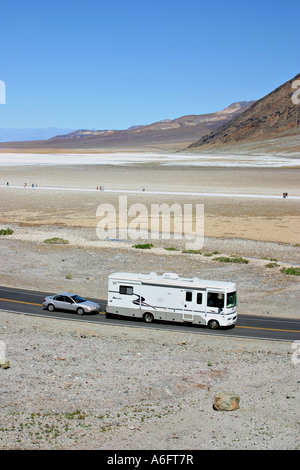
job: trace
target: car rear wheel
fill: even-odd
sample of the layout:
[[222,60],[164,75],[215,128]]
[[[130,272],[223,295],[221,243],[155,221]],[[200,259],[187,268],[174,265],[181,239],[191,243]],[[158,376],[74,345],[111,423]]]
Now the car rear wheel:
[[49,305],[48,303],[47,309],[48,311],[53,312],[55,309],[54,305],[50,303]]
[[77,309],[78,316],[79,315],[83,315],[84,313],[84,309],[80,307]]
[[150,323],[153,322],[154,318],[153,314],[149,312],[146,312],[143,316],[143,318],[146,323]]

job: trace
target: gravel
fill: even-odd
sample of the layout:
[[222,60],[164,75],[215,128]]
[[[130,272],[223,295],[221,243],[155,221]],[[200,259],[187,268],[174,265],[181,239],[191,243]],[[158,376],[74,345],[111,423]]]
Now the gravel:
[[[93,449],[97,450],[124,449],[172,450],[179,449],[299,449],[299,369],[292,343],[288,342],[230,338],[138,328],[132,327],[116,327],[100,324],[87,324],[1,312],[0,337],[10,368],[0,370],[0,444],[2,449]],[[213,410],[214,396],[220,389],[240,395],[240,408],[235,411],[223,412]]]
[[[235,338],[128,327],[83,323],[42,318],[0,311],[0,344],[10,365],[9,369],[0,368],[0,449],[124,450],[279,449],[299,449],[299,384],[298,343]],[[115,270],[148,271],[174,271],[185,276],[233,280],[237,282],[239,295],[239,313],[292,317],[299,317],[299,283],[296,276],[289,276],[280,272],[280,267],[298,264],[299,246],[231,239],[221,240],[207,237],[202,255],[168,251],[157,245],[151,250],[138,250],[128,244],[95,242],[88,229],[59,230],[59,236],[70,241],[68,245],[47,245],[42,241],[57,234],[51,227],[35,228],[13,226],[14,234],[0,241],[0,256],[7,261],[0,267],[1,285],[43,291],[75,291],[87,297],[106,298],[107,275]],[[239,394],[241,407],[235,411],[221,412],[213,409],[214,395],[220,390]],[[249,264],[221,263],[204,254],[215,250],[227,256],[236,255],[247,257]],[[267,269],[266,265],[276,253],[277,267]],[[65,279],[68,272],[72,278]]]

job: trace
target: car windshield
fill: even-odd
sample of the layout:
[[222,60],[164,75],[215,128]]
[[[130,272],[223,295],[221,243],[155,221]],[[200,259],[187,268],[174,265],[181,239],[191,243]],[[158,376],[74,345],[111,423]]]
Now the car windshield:
[[77,303],[85,302],[85,299],[78,295],[74,295],[70,297]]
[[227,307],[229,308],[234,307],[236,306],[237,298],[236,292],[231,292],[233,293],[228,293],[227,296]]

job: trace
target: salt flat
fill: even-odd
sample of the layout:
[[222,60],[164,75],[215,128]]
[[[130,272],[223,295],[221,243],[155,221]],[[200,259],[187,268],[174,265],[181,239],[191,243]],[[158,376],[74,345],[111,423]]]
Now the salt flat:
[[298,154],[289,153],[248,155],[232,154],[211,155],[198,153],[183,153],[141,152],[137,151],[135,152],[83,153],[23,153],[0,153],[0,166],[15,165],[118,165],[149,164],[154,163],[160,165],[199,166],[220,167],[265,167],[269,168],[280,167],[300,167],[300,158]]
[[[0,154],[1,168],[0,176],[1,222],[6,224],[17,223],[32,225],[58,224],[68,227],[96,227],[98,221],[96,214],[99,204],[108,203],[118,208],[118,197],[127,193],[129,205],[139,202],[145,204],[149,208],[152,204],[165,203],[170,205],[174,203],[185,204],[203,204],[205,217],[205,237],[238,238],[297,244],[299,240],[300,224],[299,218],[300,176],[300,167],[282,168],[271,166],[267,167],[215,166],[212,159],[209,166],[198,166],[162,164],[162,154],[142,154],[142,162],[134,163],[135,159],[140,159],[140,154],[125,152],[93,155],[66,155],[10,154]],[[169,163],[182,159],[182,155],[168,154]],[[86,164],[86,157],[99,163],[95,164]],[[7,164],[11,155],[16,163]],[[288,192],[288,199],[282,199],[283,192]],[[118,164],[108,164],[111,158]],[[40,164],[32,164],[38,160]],[[23,165],[24,161],[31,164]]]

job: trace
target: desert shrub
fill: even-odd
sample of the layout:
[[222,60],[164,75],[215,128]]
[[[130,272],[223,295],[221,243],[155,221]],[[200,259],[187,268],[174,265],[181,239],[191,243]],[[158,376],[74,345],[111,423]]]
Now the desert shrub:
[[217,257],[212,259],[221,262],[235,263],[242,264],[247,264],[250,262],[246,259],[241,257]]
[[219,252],[217,251],[212,251],[214,252],[209,252],[202,254],[207,257],[211,257],[213,255],[219,254]]
[[138,245],[133,245],[134,248],[141,249],[150,249],[155,245],[151,244],[136,244]]
[[44,243],[49,244],[68,244],[69,242],[69,241],[62,238],[56,237],[52,237],[54,238],[46,239],[45,238]]
[[300,267],[292,267],[288,268],[282,268],[281,271],[282,272],[289,275],[293,275],[300,276]]
[[13,234],[13,230],[9,228],[5,229],[0,229],[0,235],[9,235]]

